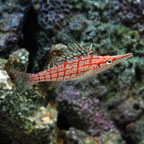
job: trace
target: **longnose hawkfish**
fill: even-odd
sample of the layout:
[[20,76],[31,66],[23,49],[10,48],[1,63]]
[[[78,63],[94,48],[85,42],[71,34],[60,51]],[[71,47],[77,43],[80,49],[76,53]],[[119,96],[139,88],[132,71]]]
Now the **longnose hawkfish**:
[[77,49],[79,48],[79,53],[81,50],[81,53],[85,50],[85,52],[83,52],[88,54],[85,57],[83,54],[75,56],[76,55],[72,55],[77,59],[67,60],[61,64],[47,69],[36,74],[31,74],[23,73],[18,71],[14,71],[17,76],[18,77],[22,77],[20,78],[24,79],[23,84],[24,85],[23,89],[21,93],[28,89],[33,85],[39,82],[54,81],[56,82],[63,81],[80,80],[85,79],[92,76],[102,72],[127,59],[133,56],[133,53],[128,53],[123,55],[109,56],[110,55],[103,56],[99,56],[92,53],[89,54],[86,50],[86,49],[83,48],[79,46]]

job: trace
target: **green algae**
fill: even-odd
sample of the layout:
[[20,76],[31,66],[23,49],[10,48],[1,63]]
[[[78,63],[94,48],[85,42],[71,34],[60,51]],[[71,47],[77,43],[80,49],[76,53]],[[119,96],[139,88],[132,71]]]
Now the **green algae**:
[[[130,103],[128,98],[134,96],[135,99],[134,102],[138,102],[137,96],[141,98],[140,101],[143,101],[143,96],[144,74],[143,76],[144,69],[144,65],[143,61],[144,57],[144,35],[137,30],[127,27],[116,21],[115,17],[109,18],[109,8],[111,7],[112,1],[88,0],[78,1],[80,0],[72,0],[71,4],[71,8],[73,9],[68,26],[64,27],[59,30],[53,28],[49,31],[45,31],[42,27],[37,31],[41,31],[37,34],[38,44],[38,55],[34,60],[34,66],[37,70],[39,67],[38,63],[41,57],[50,49],[52,44],[61,42],[66,44],[72,41],[76,41],[81,42],[81,41],[85,44],[93,43],[93,47],[98,55],[115,55],[127,53],[131,52],[135,55],[126,62],[122,63],[108,71],[99,75],[91,81],[88,85],[84,86],[84,89],[86,89],[87,93],[93,93],[95,97],[100,98],[103,108],[112,109],[108,111],[113,119],[118,121],[121,124],[127,122],[127,118],[121,118],[126,111],[132,110],[133,105]],[[54,127],[54,124],[52,127],[48,125],[41,130],[39,126],[36,130],[37,126],[41,125],[41,120],[39,116],[39,110],[41,106],[49,110],[45,105],[47,105],[46,100],[41,98],[41,95],[37,91],[29,90],[24,94],[20,95],[17,90],[17,86],[14,86],[15,91],[9,90],[0,90],[0,96],[2,109],[1,110],[1,117],[8,121],[3,121],[0,125],[6,134],[7,134],[18,143],[25,137],[27,137],[24,140],[28,139],[28,143],[43,143],[50,142],[49,134],[51,137],[55,137],[55,131],[48,130]],[[143,128],[143,124],[140,117],[140,122],[136,119],[129,119],[130,122],[133,121],[138,130],[132,129],[132,131],[127,130],[127,135],[126,133],[125,138],[136,143],[139,141],[143,142],[143,134],[144,136]],[[119,136],[107,132],[106,136],[104,136],[103,143],[120,143],[121,141]],[[26,70],[28,63],[27,58],[24,57],[24,62],[21,58],[21,54],[18,58],[20,60],[20,64],[14,66],[24,71]],[[0,68],[4,66],[7,60],[0,60],[2,64],[0,64]],[[121,103],[121,101],[126,103],[128,105],[122,112],[121,109],[125,107]],[[39,9],[39,3],[40,2],[36,1],[35,9]],[[119,109],[118,111],[114,111],[114,109]],[[135,115],[138,113],[134,110]],[[56,110],[54,113],[56,118]],[[141,111],[143,109],[140,105]],[[17,138],[13,136],[16,134]],[[26,62],[27,60],[27,64],[23,64]],[[95,82],[96,79],[99,82]],[[82,87],[84,84],[78,87]],[[126,129],[124,127],[124,132]],[[50,134],[52,131],[52,135]]]
[[[0,126],[3,131],[7,136],[9,140],[15,143],[24,143],[22,142],[29,143],[27,142],[41,144],[45,142],[49,142],[53,141],[54,144],[56,144],[56,128],[57,112],[56,108],[46,102],[44,98],[39,92],[36,92],[32,90],[30,90],[22,94],[20,94],[18,88],[22,85],[19,81],[16,85],[11,83],[13,82],[7,80],[6,82],[9,84],[9,87],[5,85],[0,89],[0,108],[1,106],[0,113],[0,118],[4,120],[1,122]],[[7,70],[8,74],[12,67],[18,68],[22,70],[24,68],[23,67],[27,67],[28,61],[28,54],[29,54],[25,49],[21,49],[12,54],[6,64],[6,66],[4,64],[1,70],[2,71],[5,71],[3,78],[5,77],[9,77],[5,70],[4,69],[4,67],[9,67]],[[17,59],[17,63],[16,64],[14,60],[12,59]],[[1,64],[4,60],[0,62]],[[0,80],[0,84],[2,83]],[[23,64],[24,66],[22,67]]]
[[5,59],[0,58],[0,69],[2,69],[6,63],[8,61]]
[[122,139],[120,136],[114,133],[109,132],[107,133],[104,135],[103,134],[102,141],[103,143],[106,144],[121,144],[123,140]]

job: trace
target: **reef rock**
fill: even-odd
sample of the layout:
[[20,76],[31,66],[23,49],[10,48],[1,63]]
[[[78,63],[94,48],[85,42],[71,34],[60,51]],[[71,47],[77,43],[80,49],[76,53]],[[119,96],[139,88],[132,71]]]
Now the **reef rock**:
[[84,95],[84,92],[82,93],[76,89],[73,88],[75,87],[65,85],[56,89],[56,96],[57,94],[56,100],[59,112],[58,119],[58,126],[63,129],[64,128],[66,129],[71,126],[79,129],[84,131],[90,135],[93,136],[97,136],[101,137],[104,134],[108,132],[116,133],[119,134],[119,133],[113,122],[111,120],[108,114],[100,107],[100,103],[99,99],[93,97],[95,96],[90,94]]
[[26,12],[29,6],[30,1],[25,0],[22,2],[21,2],[17,0],[13,1],[14,0],[9,0],[7,1],[0,1],[0,56],[3,57],[8,57],[8,53],[9,54],[13,51],[17,49],[16,46],[19,43],[17,42],[23,38],[22,27],[23,29],[23,23],[25,15]]
[[34,6],[38,13],[38,20],[41,27],[46,30],[52,29],[58,27],[56,28],[61,28],[61,27],[66,25],[66,18],[70,15],[70,11],[69,2],[66,0],[40,0],[40,2],[36,0],[33,0],[33,2]]
[[144,118],[143,116],[135,122],[131,122],[126,125],[125,137],[128,141],[129,143],[133,144],[137,143],[139,144],[143,144],[144,140]]
[[139,30],[139,32],[143,32],[144,30],[143,23],[144,25],[144,10],[143,12],[144,6],[144,2],[141,0],[127,0],[129,1],[121,0],[117,0],[119,1],[114,1],[114,8],[116,13],[118,13],[118,17],[116,18],[120,18],[120,21],[125,25],[129,27],[131,27],[135,29]]
[[20,49],[11,55],[8,61],[1,59],[0,62],[0,108],[1,106],[0,113],[0,122],[1,120],[0,127],[1,128],[0,133],[4,136],[2,137],[4,138],[0,139],[0,143],[23,143],[27,144],[32,143],[30,144],[36,143],[40,144],[47,143],[51,143],[56,144],[56,130],[57,112],[56,108],[50,104],[49,104],[43,99],[41,94],[32,90],[27,91],[26,93],[22,94],[19,93],[18,90],[21,84],[20,83],[14,84],[10,79],[9,75],[12,68],[18,69],[24,71],[27,66],[28,62],[28,55],[29,53],[24,49]]

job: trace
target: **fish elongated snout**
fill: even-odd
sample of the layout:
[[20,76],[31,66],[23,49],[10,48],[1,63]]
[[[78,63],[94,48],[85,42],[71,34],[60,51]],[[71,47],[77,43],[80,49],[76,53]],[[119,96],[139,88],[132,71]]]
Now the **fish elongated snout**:
[[129,58],[133,56],[133,53],[126,53],[128,54],[114,56],[114,61],[119,60],[124,60]]
[[133,56],[133,53],[126,53],[128,54],[121,55],[113,56],[113,64],[117,64],[124,61]]

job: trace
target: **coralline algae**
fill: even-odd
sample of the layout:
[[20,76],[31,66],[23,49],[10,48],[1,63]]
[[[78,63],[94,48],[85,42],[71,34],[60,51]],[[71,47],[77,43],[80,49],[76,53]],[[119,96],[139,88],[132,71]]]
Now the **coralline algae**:
[[120,1],[116,1],[114,2],[115,4],[114,8],[116,13],[118,13],[118,18],[120,18],[120,21],[124,24],[129,27],[131,27],[138,30],[139,32],[143,32],[144,30],[143,24],[144,22],[143,17],[144,19],[144,10],[143,12],[144,6],[144,2],[141,0],[131,0],[127,1],[124,0]]
[[[76,142],[79,143],[88,142],[92,144],[107,143],[121,144],[126,143],[136,144],[134,143],[142,144],[144,140],[143,123],[143,113],[144,109],[143,105],[144,101],[144,77],[143,73],[144,69],[144,58],[143,11],[143,0],[127,0],[129,1],[119,0],[114,1],[106,0],[102,1],[96,0],[84,0],[80,1],[76,0],[67,1],[63,0],[52,0],[12,1],[13,0],[6,1],[2,0],[0,4],[0,57],[8,57],[11,52],[24,46],[18,41],[22,39],[30,53],[30,57],[24,49],[16,52],[8,61],[5,59],[0,59],[0,71],[2,71],[2,79],[5,80],[1,83],[0,98],[0,118],[1,122],[0,127],[3,135],[2,143],[8,143],[8,139],[14,143],[54,143],[62,142],[72,143]],[[35,70],[42,70],[43,65],[39,64],[41,58],[58,43],[57,47],[63,44],[67,45],[70,41],[75,42],[82,42],[83,45],[93,43],[93,48],[98,55],[113,55],[131,52],[135,55],[133,58],[126,62],[118,65],[105,73],[100,74],[89,81],[66,84],[59,89],[57,86],[55,90],[59,92],[55,94],[53,89],[48,92],[48,85],[45,83],[40,93],[39,85],[35,86],[35,90],[29,90],[21,96],[18,91],[21,83],[15,84],[10,81],[8,76],[10,68],[15,68],[24,72],[30,62],[29,71]],[[44,59],[49,58],[51,60],[49,53]],[[33,28],[33,32],[25,28]],[[28,37],[31,37],[35,40],[33,41]],[[60,129],[58,133],[56,126]],[[52,104],[47,104],[50,100]],[[28,17],[26,20],[24,16]],[[33,17],[35,20],[33,23]],[[28,62],[28,56],[30,59]],[[23,39],[23,34],[25,38]]]
[[[28,62],[28,58],[29,52],[24,49],[22,49],[15,52],[10,56],[9,60],[4,63],[6,64],[2,64],[4,60],[0,60],[0,75],[2,72],[2,74],[0,78],[0,116],[1,121],[0,125],[1,129],[0,132],[4,134],[4,138],[0,140],[0,142],[7,141],[13,143],[36,143],[40,144],[44,143],[48,143],[53,142],[51,143],[56,144],[56,130],[57,112],[56,108],[50,104],[47,104],[39,93],[36,94],[35,92],[30,90],[30,91],[23,95],[18,92],[18,88],[19,89],[21,84],[20,81],[15,85],[10,79],[10,78],[7,73],[8,72],[10,76],[10,71],[12,68],[16,68],[20,70],[24,70],[24,67],[27,67]],[[7,140],[5,140],[5,135],[7,138]],[[6,68],[7,72],[4,70]]]
[[79,91],[75,90],[74,90],[72,86],[63,86],[56,90],[56,96],[57,94],[56,100],[58,107],[58,108],[60,115],[61,116],[66,119],[67,119],[67,122],[74,127],[83,130],[87,133],[93,136],[99,136],[108,131],[112,131],[113,132],[118,133],[118,132],[112,121],[111,121],[109,116],[100,108],[100,103],[98,99],[88,95],[85,97],[82,96]]
[[0,1],[0,36],[0,56],[3,57],[8,57],[8,54],[13,51],[17,49],[16,46],[19,40],[21,40],[23,38],[22,27],[22,23],[24,20],[25,13],[29,6],[29,2],[25,0],[25,1],[22,2],[10,0],[8,1]]

